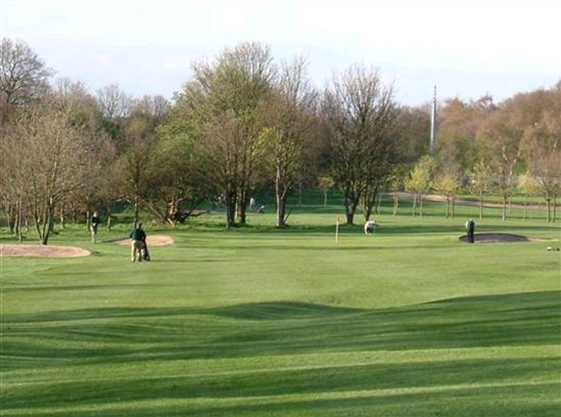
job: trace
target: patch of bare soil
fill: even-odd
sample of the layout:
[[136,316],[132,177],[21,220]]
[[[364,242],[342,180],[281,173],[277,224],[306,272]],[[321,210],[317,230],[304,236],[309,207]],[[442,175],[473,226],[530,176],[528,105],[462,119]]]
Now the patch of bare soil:
[[[147,244],[150,248],[150,246],[166,246],[175,243],[174,239],[170,236],[166,235],[147,235]],[[122,245],[130,245],[130,239],[124,239],[116,242],[117,244]]]
[[0,247],[0,255],[5,256],[40,257],[78,257],[89,256],[92,252],[78,247],[64,246],[37,245],[19,244],[2,244]]
[[[489,243],[506,242],[510,242],[529,241],[530,239],[525,236],[505,233],[475,233],[475,243]],[[461,241],[467,242],[467,234],[459,237]]]

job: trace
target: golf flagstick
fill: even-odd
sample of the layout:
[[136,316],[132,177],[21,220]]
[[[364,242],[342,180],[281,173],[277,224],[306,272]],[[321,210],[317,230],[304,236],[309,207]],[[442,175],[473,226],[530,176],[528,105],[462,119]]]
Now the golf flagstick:
[[337,244],[338,242],[339,232],[340,218],[338,215],[336,218],[336,225],[335,240]]

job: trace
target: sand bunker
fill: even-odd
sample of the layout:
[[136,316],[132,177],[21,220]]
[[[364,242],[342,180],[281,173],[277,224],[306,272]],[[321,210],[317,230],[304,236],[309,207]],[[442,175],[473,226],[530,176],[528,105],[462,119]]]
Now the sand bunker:
[[0,255],[5,256],[40,257],[78,257],[89,256],[91,252],[82,248],[66,246],[55,246],[16,244],[2,244],[0,247]]
[[[502,233],[475,233],[475,243],[487,243],[506,242],[529,241],[530,239],[524,236],[512,234]],[[459,238],[462,241],[467,242],[467,237],[468,236],[464,235]]]
[[[149,247],[152,246],[163,246],[170,245],[174,243],[174,239],[170,236],[164,235],[149,235],[147,238],[147,243]],[[123,239],[125,240],[120,240],[116,242],[117,244],[122,245],[129,245],[131,240],[127,239]]]

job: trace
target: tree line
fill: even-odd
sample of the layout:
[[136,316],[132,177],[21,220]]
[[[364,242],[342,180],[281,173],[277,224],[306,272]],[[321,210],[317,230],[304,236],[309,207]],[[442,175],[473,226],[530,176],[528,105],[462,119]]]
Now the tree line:
[[308,75],[306,59],[299,57],[286,61],[275,60],[269,47],[259,43],[245,43],[226,49],[212,60],[192,63],[192,75],[170,102],[162,96],[131,97],[114,84],[91,93],[82,82],[54,78],[54,73],[24,41],[0,40],[0,199],[10,232],[22,238],[24,229],[34,228],[44,245],[55,225],[90,217],[91,211],[104,211],[110,228],[113,208],[117,200],[132,205],[136,222],[142,209],[163,223],[174,224],[203,213],[208,204],[224,206],[226,227],[246,224],[250,198],[262,189],[273,190],[278,227],[288,226],[288,196],[298,187],[319,187],[326,193],[335,186],[342,193],[347,223],[352,224],[359,209],[368,220],[384,192],[392,192],[397,207],[401,190],[413,192],[422,214],[423,195],[434,189],[452,202],[461,187],[473,189],[481,197],[492,192],[502,196],[505,206],[521,183],[533,193],[541,193],[553,208],[560,191],[561,83],[552,88],[518,95],[497,105],[489,96],[475,101],[447,100],[440,108],[438,150],[429,156],[429,105],[410,107],[397,104],[393,86],[384,82],[378,69],[356,64],[335,75],[322,91],[314,87]]

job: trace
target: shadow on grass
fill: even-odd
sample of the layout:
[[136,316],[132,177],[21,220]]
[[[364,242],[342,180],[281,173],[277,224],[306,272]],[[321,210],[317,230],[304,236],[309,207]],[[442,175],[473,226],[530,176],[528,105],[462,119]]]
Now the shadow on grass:
[[[293,354],[351,353],[356,351],[406,351],[419,349],[552,345],[560,343],[561,291],[462,297],[400,308],[376,309],[376,311],[296,302],[241,304],[214,308],[102,308],[4,316],[2,366],[4,372],[80,365],[129,365],[192,359],[253,358],[258,363],[267,364],[268,357]],[[378,395],[375,398],[293,400],[284,398],[281,403],[200,405],[194,409],[180,407],[181,412],[169,411],[164,407],[134,409],[134,416],[185,415],[305,415],[311,408],[318,412],[312,415],[349,415],[364,412],[364,407],[385,410],[383,415],[402,415],[403,407],[415,407],[415,416],[430,415],[435,401],[447,402],[447,415],[554,415],[548,402],[526,402],[511,409],[503,403],[498,407],[496,398],[529,396],[539,393],[540,398],[555,398],[561,384],[502,385],[532,377],[553,378],[561,372],[561,365],[557,357],[462,359],[460,356],[450,360],[407,360],[398,362],[276,367],[273,359],[269,365],[252,367],[250,371],[189,373],[188,368],[178,368],[172,375],[101,374],[95,382],[75,376],[72,381],[54,380],[7,390],[3,400],[5,415],[10,415],[10,410],[52,406],[65,407],[57,416],[76,415],[71,406],[119,403],[127,401],[181,399],[223,399],[251,396],[253,402],[260,397],[296,394],[313,398],[316,394],[339,393],[386,389],[426,389],[426,393]],[[462,408],[449,397],[468,399]],[[105,410],[103,416],[121,415],[117,411]]]
[[324,352],[383,350],[436,349],[476,347],[553,344],[561,342],[559,330],[561,292],[552,291],[454,299],[406,307],[375,310],[363,310],[302,303],[260,303],[211,308],[110,308],[47,312],[39,314],[6,315],[3,351],[7,369],[34,367],[41,362],[45,366],[56,366],[62,363],[119,363],[139,361],[256,356]]

